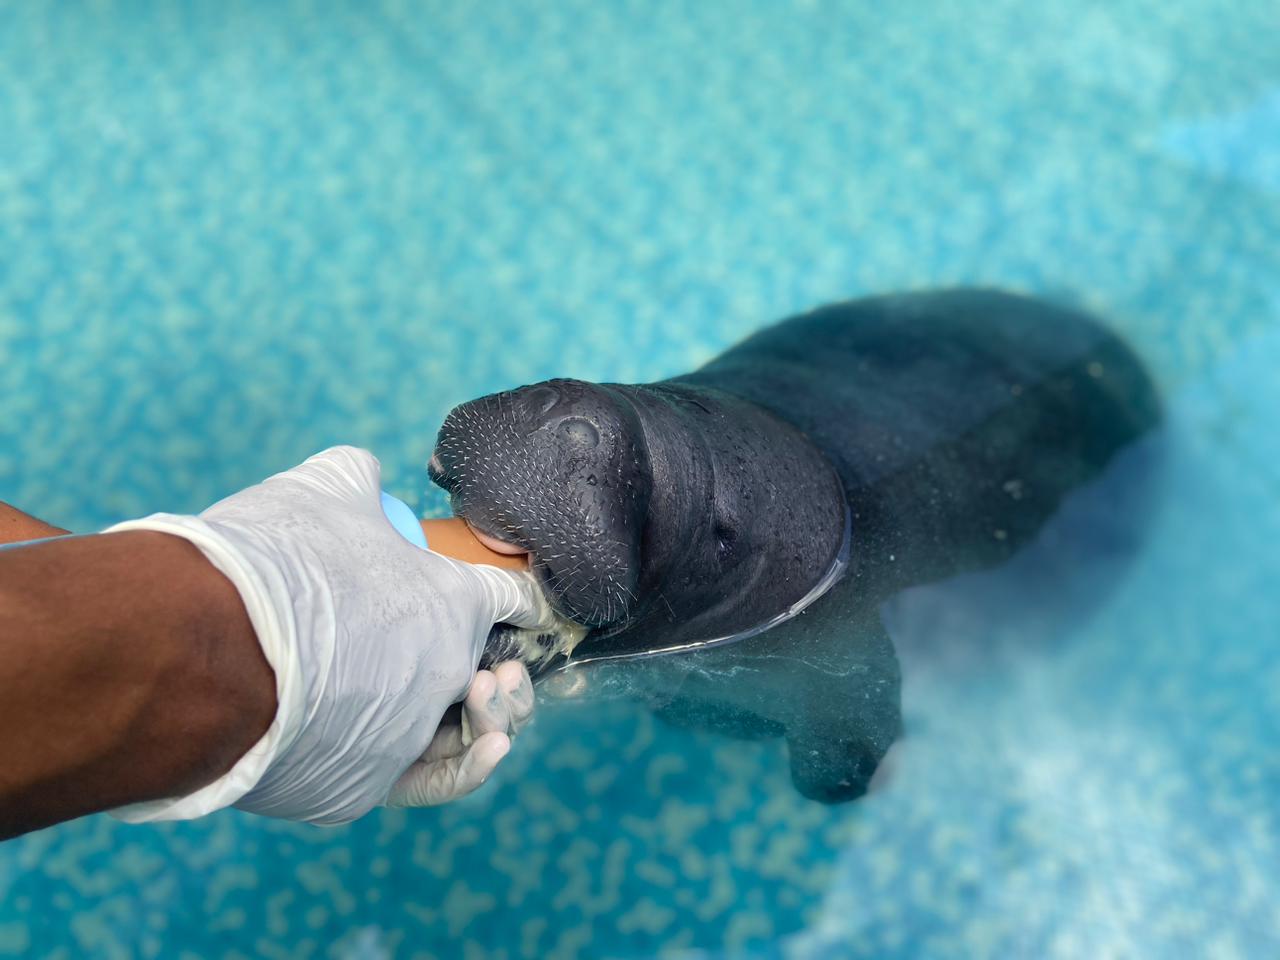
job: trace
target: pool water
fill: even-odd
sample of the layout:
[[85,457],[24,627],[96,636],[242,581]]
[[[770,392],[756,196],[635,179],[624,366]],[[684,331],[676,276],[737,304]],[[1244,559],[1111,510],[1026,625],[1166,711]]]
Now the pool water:
[[338,441],[370,446],[382,459],[388,490],[429,513],[446,509],[424,475],[436,428],[454,403],[553,375],[632,382],[684,372],[763,324],[816,304],[896,289],[978,282],[1069,297],[1108,318],[1147,359],[1167,399],[1161,479],[1137,555],[1088,617],[1001,616],[999,574],[912,592],[884,611],[903,663],[905,732],[864,801],[825,808],[793,792],[782,746],[670,729],[636,703],[546,707],[490,785],[443,810],[381,811],[345,828],[318,829],[225,812],[195,823],[133,827],[95,816],[0,845],[0,955],[81,957],[935,957],[1266,956],[1280,951],[1280,442],[1280,6],[1219,0],[864,4],[680,2],[468,5],[398,1],[100,3],[0,4],[0,498],[78,531],[158,510],[192,511]]

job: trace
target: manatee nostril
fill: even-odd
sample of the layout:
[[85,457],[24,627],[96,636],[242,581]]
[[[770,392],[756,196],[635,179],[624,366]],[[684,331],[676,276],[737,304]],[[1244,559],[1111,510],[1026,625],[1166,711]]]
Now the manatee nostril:
[[599,441],[599,433],[593,424],[583,418],[571,417],[561,421],[557,429],[561,435],[575,444],[586,447],[595,447]]
[[540,385],[523,391],[520,400],[523,407],[530,417],[539,417],[547,413],[559,400],[559,392],[553,387],[546,385]]

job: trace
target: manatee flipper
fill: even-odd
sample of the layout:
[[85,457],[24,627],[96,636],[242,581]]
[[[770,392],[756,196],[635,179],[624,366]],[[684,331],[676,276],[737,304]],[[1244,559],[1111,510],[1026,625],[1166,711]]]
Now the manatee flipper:
[[891,641],[876,612],[863,609],[857,619],[835,632],[847,637],[845,649],[859,654],[840,663],[827,662],[827,670],[817,667],[796,686],[797,697],[786,735],[792,781],[799,792],[808,798],[826,803],[847,801],[863,795],[874,772],[901,730],[899,663]]
[[785,737],[793,783],[805,797],[830,804],[862,796],[878,764],[900,732],[900,671],[893,645],[877,613],[857,601],[855,590],[834,590],[799,617],[763,634],[721,648],[570,666],[559,678],[554,675],[540,686],[540,692],[557,697],[583,692],[594,700],[606,689],[613,695],[640,699],[671,725],[707,730],[740,740]]
[[[900,732],[900,672],[893,645],[876,612],[863,607],[840,614],[835,609],[850,599],[839,591],[819,601],[814,610],[760,637],[748,639],[725,649],[695,655],[706,662],[685,664],[687,675],[679,690],[680,703],[696,705],[686,716],[729,736],[754,739],[774,730],[785,737],[793,783],[803,796],[829,804],[862,796],[879,763]],[[663,657],[674,666],[680,656]]]
[[862,736],[842,737],[830,729],[806,726],[787,735],[791,777],[796,790],[809,799],[825,803],[837,803],[859,798],[866,793],[869,783],[891,742],[882,744]]

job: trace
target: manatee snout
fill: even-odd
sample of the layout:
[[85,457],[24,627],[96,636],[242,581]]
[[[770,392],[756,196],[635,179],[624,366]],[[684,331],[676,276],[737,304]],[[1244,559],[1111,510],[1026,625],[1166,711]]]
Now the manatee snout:
[[443,423],[429,468],[432,480],[449,492],[454,511],[482,533],[530,551],[532,568],[553,607],[564,617],[593,628],[626,619],[635,604],[640,564],[639,554],[651,478],[643,430],[628,399],[609,387],[575,380],[554,380],[480,398],[454,408]]

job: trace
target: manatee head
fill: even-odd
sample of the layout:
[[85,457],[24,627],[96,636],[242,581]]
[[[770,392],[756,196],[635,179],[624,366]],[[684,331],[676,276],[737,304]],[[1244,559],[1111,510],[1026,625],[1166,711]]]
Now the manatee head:
[[640,574],[640,547],[652,480],[643,429],[631,404],[614,388],[574,380],[558,379],[480,398],[452,409],[442,426],[429,467],[431,478],[449,493],[454,513],[464,518],[478,534],[531,553],[531,568],[555,610],[566,618],[592,628],[626,619],[635,605]]
[[740,635],[794,608],[830,571],[847,535],[843,491],[828,460],[796,429],[742,398],[673,381],[638,386],[555,380],[481,398],[453,409],[442,427],[429,469],[433,479],[450,493],[453,509],[481,535],[530,553],[532,569],[557,613],[591,630],[576,652],[583,657],[658,651]]

